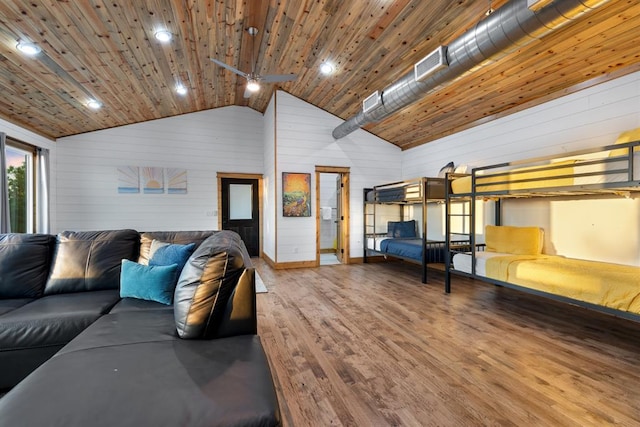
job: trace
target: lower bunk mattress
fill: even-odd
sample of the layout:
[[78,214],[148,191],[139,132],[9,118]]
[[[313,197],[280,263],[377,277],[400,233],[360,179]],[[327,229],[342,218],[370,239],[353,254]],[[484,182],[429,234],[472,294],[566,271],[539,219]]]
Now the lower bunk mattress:
[[[417,238],[369,238],[367,248],[386,255],[396,256],[401,258],[413,260],[418,262],[422,262],[422,254],[423,244],[422,239]],[[429,263],[443,263],[445,258],[445,242],[439,241],[427,241],[427,257],[426,261]]]
[[[551,255],[517,255],[488,252],[476,252],[476,275],[482,276],[508,283],[617,310],[640,314],[640,268],[631,266],[593,261],[582,260]],[[471,273],[472,255],[467,253],[454,254],[452,261],[455,270]]]

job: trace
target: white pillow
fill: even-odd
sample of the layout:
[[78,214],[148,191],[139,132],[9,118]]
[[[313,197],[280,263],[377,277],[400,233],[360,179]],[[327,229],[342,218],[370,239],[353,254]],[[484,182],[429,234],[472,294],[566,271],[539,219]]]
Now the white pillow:
[[462,174],[466,173],[467,169],[467,165],[459,165],[455,168],[454,172],[457,173]]

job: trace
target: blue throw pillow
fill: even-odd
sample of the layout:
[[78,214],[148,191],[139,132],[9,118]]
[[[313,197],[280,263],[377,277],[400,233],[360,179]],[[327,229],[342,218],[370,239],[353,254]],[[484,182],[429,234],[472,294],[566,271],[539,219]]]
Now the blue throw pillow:
[[120,283],[120,294],[121,298],[128,297],[158,302],[167,305],[172,305],[174,292],[178,277],[178,265],[174,264],[165,266],[145,266],[129,260],[123,259],[122,261]]
[[149,266],[159,266],[177,264],[178,268],[177,276],[179,277],[181,271],[189,258],[195,249],[195,243],[191,243],[186,245],[176,244],[170,244],[159,247],[154,253],[152,257],[149,261]]
[[391,221],[388,222],[388,231],[387,236],[395,238],[416,238],[416,223],[414,219],[409,221],[401,221],[397,222]]

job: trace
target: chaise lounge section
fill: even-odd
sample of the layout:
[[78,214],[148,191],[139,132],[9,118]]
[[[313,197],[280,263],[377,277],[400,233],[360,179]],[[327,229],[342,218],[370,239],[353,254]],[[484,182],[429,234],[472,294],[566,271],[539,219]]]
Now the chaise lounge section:
[[[8,264],[21,258],[18,254],[29,250],[35,264],[36,253],[41,255],[40,261],[50,256],[52,263],[43,292],[0,300],[0,330],[9,324],[15,332],[21,318],[23,330],[31,319],[41,319],[26,346],[7,348],[13,334],[0,335],[1,353],[9,363],[0,365],[3,384],[9,384],[19,376],[10,373],[19,366],[20,355],[33,353],[46,361],[0,400],[0,425],[69,426],[94,425],[178,425],[205,426],[216,425],[260,426],[280,425],[279,409],[268,363],[256,331],[255,273],[243,243],[237,234],[230,232],[177,232],[139,233],[131,230],[88,233],[62,233],[57,239],[42,235],[5,235],[0,242],[10,248],[0,247],[1,278],[21,279],[19,274],[5,276]],[[118,288],[111,289],[95,275],[86,273],[100,269],[85,268],[82,289],[62,271],[78,277],[78,270],[61,268],[57,263],[64,259],[66,266],[77,266],[82,263],[65,257],[81,248],[82,260],[90,267],[101,249],[126,251],[132,238],[135,242],[129,256],[100,258],[101,277],[115,277],[118,285],[121,259],[137,260],[143,265],[148,264],[151,245],[154,240],[172,244],[195,243],[196,249],[187,262],[178,281],[174,306],[133,298],[120,298]],[[28,358],[28,366],[22,366],[21,374],[38,362],[36,356]],[[43,325],[55,318],[59,326],[50,329]],[[64,315],[70,312],[83,321],[72,321]],[[49,305],[56,310],[42,312],[37,308]],[[94,303],[85,315],[86,299]],[[61,292],[47,294],[47,287]],[[56,330],[65,330],[67,334],[55,334]]]

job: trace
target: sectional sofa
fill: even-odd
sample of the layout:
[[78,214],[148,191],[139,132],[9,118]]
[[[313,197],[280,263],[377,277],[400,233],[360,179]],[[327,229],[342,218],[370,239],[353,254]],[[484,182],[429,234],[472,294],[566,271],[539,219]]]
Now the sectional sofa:
[[[238,235],[230,231],[164,232],[140,233],[133,229],[89,232],[63,232],[56,236],[37,234],[0,234],[0,389],[10,390],[0,401],[0,425],[49,426],[143,426],[210,426],[214,425],[267,426],[280,424],[278,404],[268,363],[258,336],[256,324],[255,273],[245,247]],[[174,262],[176,253],[183,261]]]

